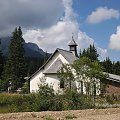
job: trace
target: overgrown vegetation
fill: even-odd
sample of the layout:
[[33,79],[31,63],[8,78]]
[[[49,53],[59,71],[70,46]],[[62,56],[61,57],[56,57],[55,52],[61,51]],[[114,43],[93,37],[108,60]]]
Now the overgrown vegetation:
[[30,94],[22,95],[24,94],[0,94],[0,112],[17,112],[34,111],[49,111],[47,110],[53,111],[68,110],[77,109],[81,109],[92,108],[92,104],[88,101],[85,101],[85,97],[83,96],[82,96],[75,91],[71,91],[71,90],[66,91],[63,95],[55,95],[52,88],[47,85],[43,85],[45,86],[40,86],[38,93]]
[[[67,89],[64,93],[63,95],[54,94],[53,89],[47,85],[43,86],[40,86],[40,88],[38,92],[37,93],[25,94],[0,94],[0,113],[17,112],[28,112],[36,111],[34,112],[41,111],[53,111],[70,110],[88,109],[95,108],[103,108],[102,105],[109,103],[111,104],[116,103],[114,104],[118,103],[119,105],[120,101],[120,96],[108,97],[109,96],[103,97],[105,98],[99,96],[98,99],[96,96],[96,104],[100,104],[98,105],[94,106],[93,99],[92,101],[91,96],[83,95],[78,93],[74,90]],[[100,105],[101,100],[103,100],[104,98],[104,100],[101,105],[100,107]]]
[[[81,56],[78,60],[74,61],[74,63],[70,65],[70,64],[63,65],[63,66],[58,72],[58,77],[60,78],[60,82],[63,81],[64,81],[64,89],[65,95],[67,92],[67,97],[69,97],[68,102],[69,104],[70,102],[69,109],[73,108],[75,109],[79,109],[78,105],[79,107],[80,105],[80,109],[89,108],[93,108],[95,105],[95,99],[96,95],[100,94],[100,89],[102,89],[104,91],[103,87],[101,87],[100,80],[102,80],[106,78],[107,76],[107,74],[103,73],[103,69],[99,63],[98,60],[91,60],[91,59],[87,57]],[[84,103],[86,104],[81,104]],[[69,92],[68,90],[69,88]],[[79,90],[79,94],[78,92]],[[79,86],[76,86],[77,85]],[[83,95],[84,94],[86,95]]]

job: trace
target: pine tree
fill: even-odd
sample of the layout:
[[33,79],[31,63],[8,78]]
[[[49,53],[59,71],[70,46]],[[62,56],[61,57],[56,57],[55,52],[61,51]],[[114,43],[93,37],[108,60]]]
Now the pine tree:
[[46,61],[47,61],[49,57],[47,52],[46,50],[44,57],[44,63],[46,63]]
[[21,27],[18,28],[17,27],[13,33],[11,40],[11,42],[9,48],[9,52],[8,57],[5,68],[4,75],[5,80],[7,85],[5,86],[9,86],[9,82],[11,82],[13,89],[14,90],[19,89],[17,88],[21,87],[24,82],[25,72],[25,63],[24,52],[25,54],[24,49],[24,41],[22,37],[22,34]]
[[83,49],[83,53],[82,51],[80,57],[87,57],[87,53],[86,49]]
[[115,62],[117,63],[113,63],[113,73],[117,75],[120,75],[120,61]]
[[90,46],[87,50],[88,57],[93,61],[98,60],[98,58],[99,56],[95,47],[94,45],[95,44],[91,45]]
[[95,44],[91,45],[86,49],[84,49],[81,55],[81,56],[86,57],[87,57],[93,61],[98,60],[99,54],[98,54],[96,49],[94,45]]
[[113,66],[111,61],[109,57],[107,57],[106,60],[104,60],[103,64],[102,62],[104,69],[105,67],[105,72],[112,73],[113,69]]
[[82,53],[80,48],[79,57],[81,57]]
[[3,57],[1,44],[1,38],[0,41],[0,79],[1,79],[3,71]]

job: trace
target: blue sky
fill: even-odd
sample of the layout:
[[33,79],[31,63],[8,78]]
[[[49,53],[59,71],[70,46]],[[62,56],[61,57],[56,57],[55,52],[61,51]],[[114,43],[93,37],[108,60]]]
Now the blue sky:
[[[80,29],[85,32],[86,32],[88,36],[92,37],[98,45],[102,48],[104,48],[108,50],[108,55],[111,59],[117,61],[115,60],[120,60],[120,49],[118,50],[109,48],[109,43],[110,37],[111,35],[116,33],[117,26],[119,26],[120,24],[120,17],[116,19],[114,18],[112,18],[107,20],[103,20],[102,22],[95,24],[91,24],[87,22],[86,23],[86,19],[94,10],[95,12],[97,8],[102,7],[107,7],[108,9],[112,9],[116,10],[120,12],[120,0],[90,0],[74,0],[73,5],[74,10],[77,14],[77,20],[80,24]],[[118,43],[120,46],[120,41]]]
[[112,61],[120,61],[120,9],[119,4],[120,6],[120,0],[34,0],[0,0],[0,37],[8,36],[14,31],[15,27],[20,26],[22,27],[23,34],[23,38],[24,38],[26,42],[32,42],[37,44],[41,48],[45,51],[54,52],[56,48],[60,48],[64,49],[69,50],[68,44],[72,37],[72,33],[74,33],[74,38],[78,45],[78,53],[80,49],[87,48],[89,45],[94,43],[100,55],[99,59],[104,60],[108,55]]

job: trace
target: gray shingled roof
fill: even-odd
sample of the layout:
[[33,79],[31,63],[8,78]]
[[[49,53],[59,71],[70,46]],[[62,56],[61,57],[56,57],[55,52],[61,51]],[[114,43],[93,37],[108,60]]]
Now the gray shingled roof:
[[57,48],[59,49],[57,49],[66,60],[71,64],[76,60],[79,58],[75,56],[72,52],[64,50]]
[[77,45],[73,38],[72,39],[68,45],[70,46],[74,45],[77,46]]
[[51,67],[47,69],[42,73],[48,74],[53,73],[57,73],[57,72],[63,65],[62,61],[59,59],[58,59],[50,66]]
[[[61,55],[71,64],[76,60],[79,58],[75,56],[74,55],[72,52],[61,49],[57,48],[56,50],[47,61],[44,65],[37,70],[33,75],[31,75],[29,79],[30,79],[35,75],[42,69],[44,69],[44,67],[51,59],[57,51],[60,52]],[[53,72],[57,71],[58,68],[54,67],[57,65],[56,64],[55,62],[55,66],[51,66],[53,67],[49,69],[51,69],[54,68]],[[46,74],[48,72],[46,71],[45,71]],[[57,62],[59,61],[55,61]],[[48,71],[49,72],[51,70]],[[60,64],[60,63],[59,62],[59,64]]]
[[[73,53],[69,51],[64,50],[57,48],[57,52],[58,50],[62,56],[71,64],[72,63],[79,58],[75,57]],[[59,59],[57,59],[50,67],[50,68],[44,71],[45,74],[49,73],[47,74],[53,73],[57,73],[57,71],[61,68],[63,64],[61,60]]]
[[118,75],[113,74],[109,74],[109,77],[106,79],[116,82],[120,82],[120,76]]

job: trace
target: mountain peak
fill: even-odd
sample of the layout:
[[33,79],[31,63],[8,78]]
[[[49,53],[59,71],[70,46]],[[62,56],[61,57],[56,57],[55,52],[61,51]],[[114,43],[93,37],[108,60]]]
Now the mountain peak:
[[[38,57],[43,58],[45,54],[45,52],[40,48],[39,48],[37,44],[29,42],[27,44],[26,42],[24,43],[25,55],[27,57]],[[6,56],[8,55],[8,48],[10,44],[10,41],[11,37],[5,37],[1,38],[1,43],[3,55]]]

